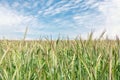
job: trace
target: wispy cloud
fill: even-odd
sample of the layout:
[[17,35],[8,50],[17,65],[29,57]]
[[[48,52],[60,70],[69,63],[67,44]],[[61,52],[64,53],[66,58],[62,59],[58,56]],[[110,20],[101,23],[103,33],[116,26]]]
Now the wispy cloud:
[[0,5],[0,32],[1,30],[0,35],[2,38],[4,36],[8,38],[9,37],[10,38],[11,36],[11,40],[14,36],[18,37],[19,36],[23,36],[19,34],[17,34],[18,32],[22,34],[24,34],[25,29],[28,24],[33,20],[34,20],[34,17],[32,16],[25,16],[24,14],[20,14],[14,10],[13,10],[7,6],[5,6],[1,4]]
[[1,29],[0,36],[2,36],[3,35],[11,37],[12,36],[22,36],[27,25],[29,26],[28,37],[31,38],[36,38],[37,36],[44,35],[54,35],[56,38],[59,33],[61,33],[64,37],[64,35],[72,37],[76,36],[80,34],[84,35],[84,38],[91,30],[95,30],[95,36],[99,36],[101,32],[105,29],[106,29],[108,35],[112,37],[117,34],[120,34],[120,18],[119,20],[120,14],[120,1],[118,0],[39,0],[33,1],[35,0],[17,1],[13,1],[9,2],[6,0],[1,2],[0,3],[0,31]]
[[53,5],[44,11],[44,15],[55,15],[60,13],[63,12],[67,11],[73,8],[78,8],[79,6],[80,5],[74,2],[78,2],[78,0],[77,0],[73,2],[72,0],[68,1],[67,0],[65,1],[63,0]]
[[105,20],[103,25],[99,27],[102,29],[96,29],[96,31],[98,34],[96,35],[99,35],[99,32],[105,29],[107,31],[106,34],[107,36],[108,34],[109,38],[115,38],[116,34],[117,35],[120,37],[119,33],[120,35],[120,0],[109,0],[111,1],[107,0],[105,2],[101,2],[99,6],[99,10],[102,14],[102,16]]
[[53,4],[54,0],[48,0],[46,4],[46,7],[52,6],[50,5]]
[[83,0],[68,0],[70,1],[64,0],[66,1],[63,0],[61,1],[60,1],[55,4],[44,10],[44,15],[52,15],[52,16],[57,14],[67,12],[71,10],[71,11],[75,11],[76,13],[80,12],[84,10],[87,10],[88,8],[91,9],[97,7],[99,2],[98,2],[95,0],[81,1]]

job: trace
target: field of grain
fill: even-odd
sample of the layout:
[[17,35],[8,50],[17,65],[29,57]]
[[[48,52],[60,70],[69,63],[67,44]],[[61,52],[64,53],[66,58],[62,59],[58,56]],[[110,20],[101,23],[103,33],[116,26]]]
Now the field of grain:
[[22,41],[24,40],[18,41],[12,41],[4,40],[0,41],[0,80],[120,80],[120,44],[119,39],[115,40],[107,40],[109,39],[104,40],[98,39],[93,41],[91,37],[87,40],[83,40],[79,38],[72,40],[66,39],[68,40],[57,39],[59,40],[48,40],[50,39],[35,41]]

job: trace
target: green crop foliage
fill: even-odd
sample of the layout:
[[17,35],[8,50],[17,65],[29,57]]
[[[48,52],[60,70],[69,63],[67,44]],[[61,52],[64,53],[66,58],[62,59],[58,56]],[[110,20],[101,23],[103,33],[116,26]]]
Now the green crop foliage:
[[58,40],[53,40],[45,39],[47,40],[29,41],[22,40],[20,41],[15,41],[1,40],[0,43],[0,80],[120,80],[120,48],[119,39],[113,40],[109,40],[107,39],[101,40],[101,35],[99,39],[93,40],[92,38],[92,34],[90,34],[90,36],[88,40],[82,40],[81,38],[77,38],[73,40],[63,40],[59,38]]

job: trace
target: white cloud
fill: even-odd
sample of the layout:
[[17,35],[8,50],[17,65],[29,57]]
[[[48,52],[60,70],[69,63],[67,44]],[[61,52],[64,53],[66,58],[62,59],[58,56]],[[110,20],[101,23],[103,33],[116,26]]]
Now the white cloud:
[[[84,9],[87,9],[89,6],[89,8],[93,8],[98,6],[98,2],[95,0],[90,0],[82,2],[82,0],[64,0],[60,1],[57,3],[44,10],[44,15],[55,15],[61,13],[66,12],[72,9],[74,9],[77,14],[79,10],[79,14],[80,12],[81,11]],[[51,1],[50,0],[51,3],[50,4],[53,2]],[[79,8],[79,9],[78,10],[78,8]]]
[[[109,37],[112,38],[113,38],[117,35],[120,37],[119,33],[120,35],[120,0],[113,0],[109,1],[111,0],[107,0],[104,2],[100,3],[99,10],[100,10],[102,14],[105,19],[105,23],[102,27],[101,25],[101,30],[106,29],[107,32],[106,32]],[[97,32],[100,32],[100,30],[97,30]]]
[[47,8],[48,7],[55,1],[53,0],[48,0],[46,4]]
[[29,22],[32,18],[31,16],[27,16],[21,15],[14,11],[15,10],[11,10],[9,9],[4,7],[0,7],[0,27],[4,26],[8,27],[6,26],[20,25],[20,24]]
[[[44,0],[40,0],[44,2],[42,3],[39,2],[41,1],[36,2],[33,4],[26,2],[23,3],[23,6],[21,6],[21,3],[15,2],[14,3],[11,7],[6,3],[3,4],[2,2],[0,5],[0,38],[3,34],[3,36],[7,36],[10,38],[16,37],[19,35],[15,34],[13,36],[13,33],[20,32],[24,33],[26,25],[30,25],[29,34],[33,35],[34,34],[40,35],[38,34],[40,33],[49,34],[49,32],[45,32],[37,30],[40,27],[49,27],[50,25],[49,23],[46,25],[39,22],[38,22],[37,18],[36,18],[32,16],[25,16],[24,13],[25,15],[24,10],[22,13],[14,10],[12,9],[16,9],[20,8],[21,10],[25,8],[34,8],[38,6],[39,4],[42,5],[41,9],[37,12],[40,14],[44,13],[43,14],[42,16],[46,16],[46,15],[50,16],[69,11],[69,10],[77,12],[75,13],[77,14],[73,14],[73,19],[68,19],[67,18],[68,22],[64,19],[62,19],[56,18],[54,27],[58,23],[60,23],[61,27],[62,25],[61,29],[65,29],[64,28],[67,23],[67,25],[69,24],[71,26],[67,26],[73,29],[74,29],[75,33],[73,35],[73,30],[71,33],[70,31],[72,30],[68,30],[62,33],[67,34],[74,36],[75,36],[80,33],[84,35],[86,35],[88,34],[88,30],[86,30],[84,31],[86,32],[82,32],[83,27],[85,28],[83,29],[87,29],[91,30],[92,29],[90,28],[95,29],[95,36],[99,36],[101,32],[105,29],[106,29],[108,35],[112,38],[114,37],[112,36],[119,35],[120,33],[120,0],[107,0],[100,2],[100,3],[95,0],[88,0],[87,2],[83,2],[82,4],[81,0],[62,0],[54,4],[51,4],[55,1],[53,0],[49,0],[46,4]],[[84,11],[86,13],[82,15],[81,14],[82,10],[85,10],[89,7],[90,9],[92,8],[99,7],[99,10],[101,14],[98,14],[98,15],[91,12],[92,14],[86,12],[90,10]],[[68,16],[69,18],[69,15],[67,15],[64,17]],[[34,30],[31,29],[34,28]],[[75,10],[70,10],[73,9]],[[75,24],[75,28],[74,26]],[[78,9],[79,8],[81,9]]]
[[[51,6],[47,9],[44,11],[44,15],[55,15],[59,13],[67,11],[74,8],[78,8],[80,4],[81,0],[75,0],[77,1],[72,0],[68,1],[67,0],[63,0]],[[51,3],[50,2],[50,4],[51,4]]]
[[[94,16],[94,13],[92,14],[89,13],[81,16],[82,15],[78,13],[77,10],[75,10],[78,15],[73,15],[73,19],[76,25],[77,27],[78,25],[78,29],[80,29],[80,25],[87,28],[91,30],[92,29],[96,30],[95,31],[95,37],[99,36],[102,32],[102,31],[106,30],[106,34],[111,38],[113,38],[117,35],[119,35],[120,38],[120,34],[120,8],[120,0],[107,0],[99,2],[98,2],[95,0],[89,0],[86,2],[82,4],[81,1],[82,0],[75,0],[77,1],[71,0],[67,3],[63,0],[59,2],[54,5],[50,6],[49,8],[44,11],[44,15],[55,15],[59,13],[67,11],[74,8],[81,7],[81,9],[82,7],[81,12],[84,6],[85,10],[87,7],[92,8],[98,7],[98,9],[100,12],[100,14],[95,14]],[[86,30],[86,32],[85,35],[87,32]],[[79,10],[80,12],[80,9]]]
[[[26,16],[23,14],[19,14],[21,13],[14,11],[16,10],[13,10],[10,8],[1,4],[0,5],[0,38],[4,37],[3,36],[10,39],[16,38],[20,39],[21,38],[19,37],[24,35],[19,35],[22,34],[24,34],[25,29],[27,25],[29,25],[32,20],[34,20],[34,22],[36,22],[35,25],[37,23],[35,19],[33,16]],[[18,33],[16,32],[20,33],[20,34],[15,34]]]
[[[97,15],[93,15],[91,14],[82,16],[80,15],[75,15],[73,18],[75,22],[76,25],[81,25],[85,27],[87,27],[87,28],[92,30],[93,29],[95,31],[94,36],[94,38],[98,38],[103,31],[105,30],[106,32],[105,38],[106,36],[106,34],[109,38],[114,39],[115,39],[116,35],[119,37],[120,37],[119,33],[120,35],[120,0],[105,0],[105,1],[98,3],[95,4],[98,6],[98,10],[99,10],[101,14]],[[87,34],[87,31],[86,32]]]
[[40,3],[40,1],[34,1],[33,6],[33,8],[37,7]]

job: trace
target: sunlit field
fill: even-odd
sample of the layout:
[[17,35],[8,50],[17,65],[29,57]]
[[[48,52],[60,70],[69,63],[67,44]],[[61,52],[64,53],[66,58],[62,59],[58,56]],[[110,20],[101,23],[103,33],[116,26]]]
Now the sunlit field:
[[1,40],[0,43],[0,80],[120,80],[120,42],[118,37],[116,40],[111,40],[107,39],[103,40],[101,38],[94,40],[93,41],[92,36],[91,34],[87,40],[83,40],[79,37],[73,40],[68,40],[70,39],[62,40],[63,39],[59,38],[56,40],[47,39],[43,40],[33,41],[24,41],[26,40],[15,41]]

